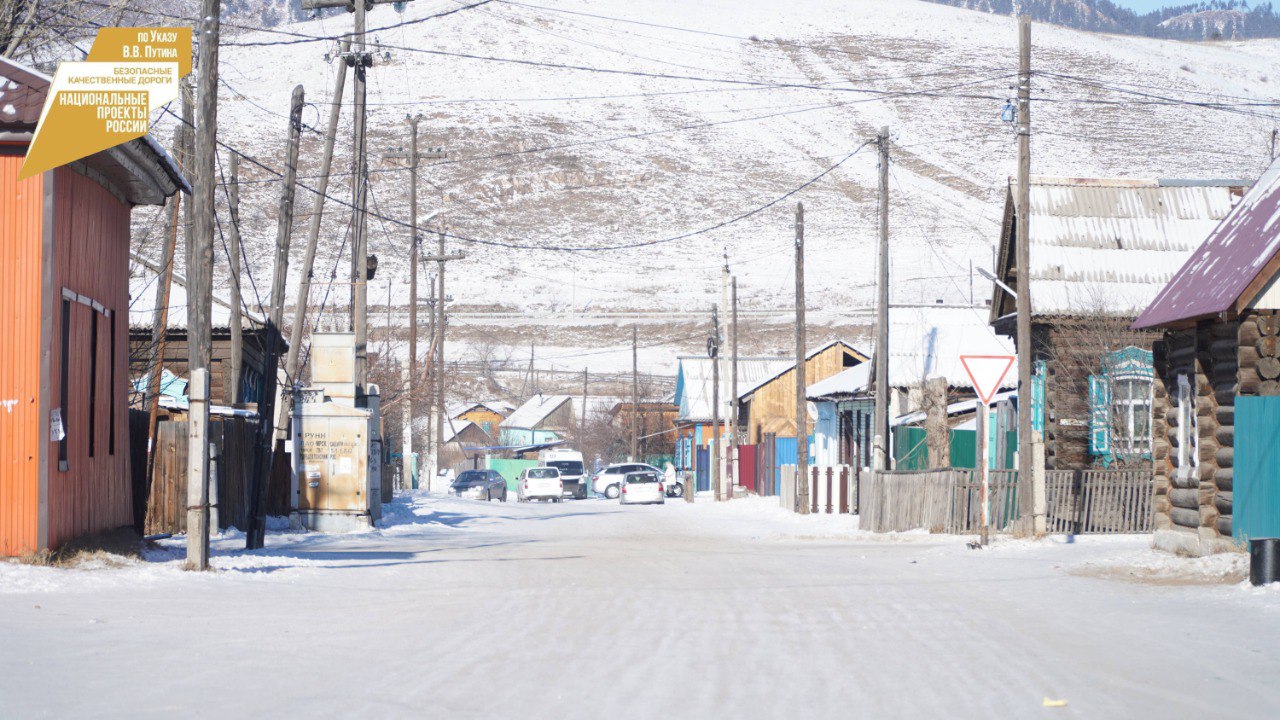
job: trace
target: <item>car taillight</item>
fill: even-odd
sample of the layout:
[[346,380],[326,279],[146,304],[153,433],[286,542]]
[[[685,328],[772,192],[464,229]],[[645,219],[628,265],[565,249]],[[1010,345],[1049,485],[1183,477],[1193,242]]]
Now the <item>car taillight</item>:
[[622,492],[624,495],[627,491],[627,486],[624,484],[622,488]]
[[664,486],[660,483],[658,487],[659,492],[660,494],[664,492]]

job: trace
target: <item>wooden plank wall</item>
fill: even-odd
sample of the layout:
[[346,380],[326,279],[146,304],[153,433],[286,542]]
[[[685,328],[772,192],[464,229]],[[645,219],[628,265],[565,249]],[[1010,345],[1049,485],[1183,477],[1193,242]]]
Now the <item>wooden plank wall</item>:
[[0,286],[0,405],[0,556],[18,555],[38,550],[38,481],[40,437],[40,379],[42,255],[43,175],[18,182],[16,178],[26,146],[14,146],[10,152],[0,144],[0,268],[4,269],[4,279]]
[[[209,427],[210,440],[215,448],[216,460],[212,467],[216,470],[218,483],[216,498],[219,530],[231,527],[245,529],[249,510],[249,477],[252,470],[256,423],[242,418],[212,418]],[[188,423],[168,421],[158,424],[154,478],[148,493],[144,534],[175,533],[186,532],[186,472],[188,456]],[[273,501],[269,505],[268,514],[279,514],[279,482],[273,476]],[[288,485],[286,472],[285,493],[286,499]]]
[[[794,368],[785,372],[755,392],[750,401],[747,416],[747,431],[745,439],[753,443],[762,442],[764,433],[771,433],[783,437],[796,437],[795,410],[796,405],[795,384],[795,373]],[[806,363],[806,383],[811,385],[848,369],[844,364],[846,355],[852,355],[855,359],[859,358],[846,347],[837,344],[809,358]]]
[[[55,299],[51,354],[51,407],[62,408],[68,440],[68,468],[61,472],[57,465],[58,443],[49,441],[48,544],[51,549],[82,535],[129,525],[133,522],[132,488],[129,471],[127,400],[128,306],[128,259],[130,236],[130,208],[99,183],[68,166],[55,171],[53,284],[60,297]],[[111,322],[103,315],[78,302],[71,305],[69,335],[69,397],[60,397],[62,313],[60,291],[64,287],[101,303],[115,315],[115,356],[111,356]],[[97,383],[90,384],[92,322],[98,316]],[[94,422],[89,422],[90,386],[96,389]],[[90,433],[94,433],[94,454],[90,457]],[[110,383],[113,364],[115,384]]]

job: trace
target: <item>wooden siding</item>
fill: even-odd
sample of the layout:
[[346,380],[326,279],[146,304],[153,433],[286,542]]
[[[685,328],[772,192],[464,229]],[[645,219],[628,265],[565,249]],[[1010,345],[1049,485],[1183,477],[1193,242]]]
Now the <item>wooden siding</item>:
[[[745,441],[749,443],[759,443],[764,433],[773,433],[780,437],[796,437],[795,412],[796,408],[795,379],[795,369],[791,368],[755,391],[748,404]],[[853,366],[845,363],[845,356],[852,358],[854,366],[864,360],[859,355],[843,345],[835,344],[808,359],[806,363],[806,384],[810,385],[833,376]],[[722,366],[722,373],[728,371]]]
[[43,201],[44,177],[40,176],[17,182],[16,177],[23,157],[5,153],[0,145],[0,268],[5,269],[0,288],[0,394],[0,556],[24,554],[38,549],[38,503],[41,313]]
[[[53,548],[80,535],[131,525],[133,519],[129,464],[127,403],[128,305],[128,258],[130,235],[130,207],[97,182],[66,166],[55,171],[53,285],[57,293],[50,337],[51,407],[62,409],[67,435],[67,470],[59,469],[58,443],[48,440],[48,547]],[[70,303],[68,397],[60,397],[62,314],[60,295],[63,288],[94,299],[112,312],[115,321],[81,303]],[[90,389],[95,389],[95,422],[89,423]],[[98,323],[97,348],[91,347],[94,316]],[[97,379],[91,383],[90,373],[95,351]],[[93,433],[93,453],[90,457],[90,433]]]
[[[233,405],[232,392],[234,384],[230,379],[232,354],[229,330],[215,329],[212,335],[210,385],[210,396],[216,404]],[[153,346],[151,342],[151,328],[135,328],[129,331],[129,373],[130,381],[149,376]],[[170,329],[166,335],[163,366],[178,377],[185,378],[189,376],[189,353],[186,330]],[[265,330],[246,330],[243,334],[243,345],[241,355],[241,367],[242,379],[246,373],[256,381],[260,379],[264,361],[261,349],[265,336]]]
[[486,433],[493,442],[497,442],[500,435],[499,427],[505,416],[484,407],[475,407],[457,416],[454,420],[470,421],[474,423],[479,431]]

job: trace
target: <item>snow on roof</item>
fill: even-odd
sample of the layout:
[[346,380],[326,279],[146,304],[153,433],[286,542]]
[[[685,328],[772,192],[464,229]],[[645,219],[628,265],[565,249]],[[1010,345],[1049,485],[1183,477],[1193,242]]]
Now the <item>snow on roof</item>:
[[[953,416],[973,412],[980,401],[976,398],[968,399],[948,404],[946,411],[947,416]],[[926,413],[918,411],[899,416],[892,421],[891,426],[895,427],[923,422],[926,418]],[[991,402],[993,406],[1005,400],[1016,398],[1016,391],[1009,391],[993,396]]]
[[475,408],[480,407],[503,416],[509,415],[516,408],[512,404],[502,400],[485,400],[487,401],[465,402],[459,402],[449,403],[447,409],[448,416],[455,418]]
[[[835,346],[839,345],[859,356],[864,363],[868,357],[842,340],[834,340],[810,351],[806,355],[806,361],[810,360],[818,355]],[[790,363],[785,367],[776,371],[774,374],[757,381],[744,392],[739,393],[740,398],[745,399],[756,391],[773,381],[794,367],[795,363]]]
[[[1136,314],[1149,303],[1215,226],[1228,215],[1245,182],[1231,180],[1096,179],[1037,177],[1031,179],[1031,213],[1030,274],[1034,315],[1068,315],[1104,311],[1122,315]],[[1005,226],[1001,252],[1002,269],[1006,280],[1011,278],[1012,220]],[[996,288],[998,298],[1004,297],[1003,290]],[[1013,203],[1012,187],[1008,202]]]
[[1134,323],[1134,328],[1147,328],[1216,314],[1231,308],[1280,250],[1280,160],[1276,160],[1265,172],[1224,220],[1213,230]]
[[[972,382],[959,359],[963,355],[1013,355],[1014,347],[1010,338],[995,333],[987,322],[984,308],[929,305],[909,306],[892,306],[889,315],[890,327],[889,384],[894,387],[907,387],[931,378],[944,377],[952,387],[972,388]],[[855,395],[870,389],[874,362],[866,362],[809,386],[806,393],[810,400]],[[1002,387],[1016,386],[1016,371],[1010,371]]]
[[[678,419],[682,421],[708,420],[712,417],[713,365],[711,358],[703,356],[683,356],[678,358],[679,366],[675,401],[679,406]],[[772,378],[794,365],[794,361],[787,358],[769,357],[747,357],[738,359],[738,375],[737,398],[741,398],[755,389],[760,383]],[[727,386],[731,372],[728,362],[721,362],[722,383]]]
[[[906,387],[933,378],[945,378],[952,387],[972,388],[973,384],[960,359],[962,355],[1014,355],[1014,345],[1009,337],[997,334],[988,324],[986,308],[922,305],[918,306],[891,306],[889,313],[890,326],[889,347],[889,384],[894,387]],[[1012,368],[1003,387],[1016,386],[1017,370]]]
[[613,396],[587,396],[584,411],[584,399],[581,395],[572,397],[572,402],[576,419],[610,412],[619,402],[630,402],[630,397],[625,398]]
[[543,395],[539,394],[532,397],[509,415],[500,424],[500,428],[535,429],[565,403],[571,401],[571,397],[567,395]]
[[450,422],[445,422],[443,430],[444,436],[443,438],[445,443],[453,442],[462,436],[465,431],[475,424],[471,421],[466,420],[460,421],[456,419]]
[[[159,266],[137,255],[130,255],[130,289],[129,326],[133,328],[150,330],[152,328],[160,283]],[[175,272],[171,286],[168,307],[168,330],[185,330],[188,326],[187,307],[188,303],[185,278]],[[212,328],[226,329],[230,327],[231,315],[231,304],[215,290],[211,307]],[[256,325],[265,325],[264,317],[242,309],[242,328],[249,329]]]

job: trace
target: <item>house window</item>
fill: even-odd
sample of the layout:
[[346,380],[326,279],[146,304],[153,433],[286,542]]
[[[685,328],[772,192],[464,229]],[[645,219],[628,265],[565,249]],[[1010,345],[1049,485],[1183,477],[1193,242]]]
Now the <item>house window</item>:
[[1152,410],[1152,379],[1131,377],[1118,379],[1112,382],[1112,408],[1114,435],[1116,450],[1132,455],[1146,455],[1151,452],[1152,442],[1151,414]]
[[1177,407],[1178,473],[1184,476],[1189,476],[1199,467],[1198,439],[1198,422],[1195,404],[1195,396],[1191,376],[1185,373],[1178,376]]

